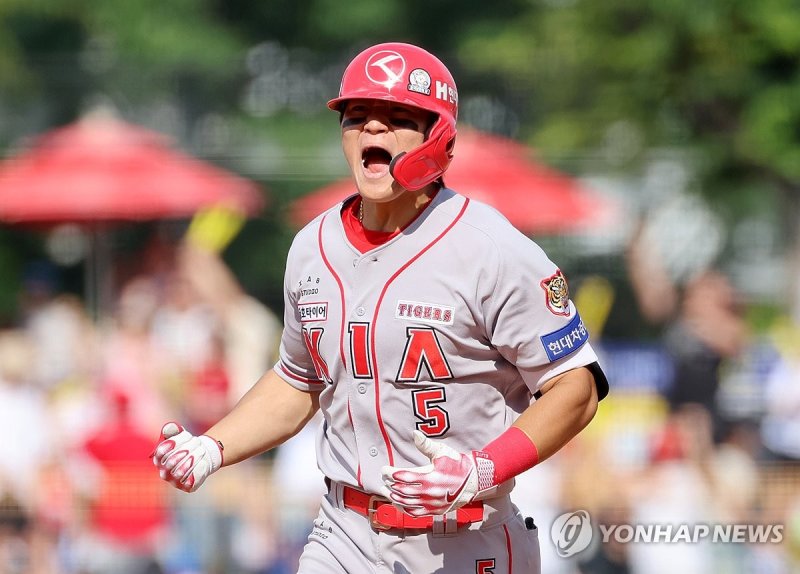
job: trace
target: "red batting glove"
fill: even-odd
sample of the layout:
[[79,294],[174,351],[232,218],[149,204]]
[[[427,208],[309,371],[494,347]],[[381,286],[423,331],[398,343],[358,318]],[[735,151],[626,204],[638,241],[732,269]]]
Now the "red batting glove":
[[194,436],[183,428],[179,423],[169,422],[162,427],[161,439],[152,456],[153,463],[159,470],[160,477],[182,491],[193,492],[198,489],[209,476],[220,468],[223,460],[221,443],[206,435]]
[[417,449],[431,459],[431,464],[419,467],[402,469],[386,465],[382,470],[383,481],[388,491],[388,498],[410,515],[415,516],[446,514],[488,493],[498,485],[494,481],[494,463],[488,455],[480,451],[461,453],[441,442],[432,440],[419,431],[414,431],[414,441]]

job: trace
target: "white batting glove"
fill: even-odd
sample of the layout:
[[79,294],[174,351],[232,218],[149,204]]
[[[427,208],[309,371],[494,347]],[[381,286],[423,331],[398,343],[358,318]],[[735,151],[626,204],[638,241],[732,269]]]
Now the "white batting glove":
[[220,468],[223,460],[221,443],[206,435],[196,436],[185,430],[179,423],[169,422],[162,427],[161,440],[156,447],[152,456],[153,463],[159,470],[160,477],[182,491],[193,492],[198,489],[209,476]]
[[391,466],[382,467],[382,476],[390,499],[411,516],[439,515],[448,513],[494,490],[494,463],[486,454],[479,451],[461,453],[441,442],[432,440],[419,431],[414,431],[414,441],[417,449],[431,459],[431,464],[414,468],[402,469]]

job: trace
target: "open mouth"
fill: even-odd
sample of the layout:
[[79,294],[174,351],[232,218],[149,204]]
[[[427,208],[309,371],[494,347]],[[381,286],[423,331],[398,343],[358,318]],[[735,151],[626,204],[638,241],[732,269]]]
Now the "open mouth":
[[388,151],[382,148],[375,146],[371,146],[362,149],[362,166],[368,174],[376,176],[382,176],[388,173],[390,164],[392,157]]

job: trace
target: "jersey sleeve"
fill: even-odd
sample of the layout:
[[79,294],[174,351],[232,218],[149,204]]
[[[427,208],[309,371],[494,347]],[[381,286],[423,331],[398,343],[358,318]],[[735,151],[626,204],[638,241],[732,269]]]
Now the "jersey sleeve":
[[307,391],[322,391],[326,386],[317,376],[311,356],[305,344],[302,332],[302,326],[297,304],[297,295],[293,287],[297,282],[294,271],[296,259],[296,249],[294,244],[289,252],[284,278],[284,329],[281,337],[278,360],[274,368],[275,372],[289,384],[300,390]]
[[590,365],[599,361],[589,342],[589,335],[577,309],[571,300],[565,276],[537,244],[519,233],[498,246],[494,283],[491,294],[487,297],[485,308],[488,336],[492,344],[504,358],[516,366],[532,393],[536,393],[548,379],[574,368]]

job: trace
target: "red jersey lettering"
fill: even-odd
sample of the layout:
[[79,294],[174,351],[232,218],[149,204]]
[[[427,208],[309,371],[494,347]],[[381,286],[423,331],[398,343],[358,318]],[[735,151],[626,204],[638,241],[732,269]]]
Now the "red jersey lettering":
[[327,364],[320,354],[320,341],[324,331],[324,328],[317,328],[305,329],[305,327],[302,331],[306,347],[310,353],[315,370],[318,378],[331,385],[332,381],[329,373],[329,369]]
[[435,332],[432,328],[408,327],[407,332],[407,341],[396,380],[400,382],[416,382],[420,380],[422,368],[425,367],[431,380],[438,380],[451,379],[453,376]]
[[355,378],[373,378],[372,367],[370,358],[369,339],[370,323],[349,323],[350,343],[350,351],[353,374]]

